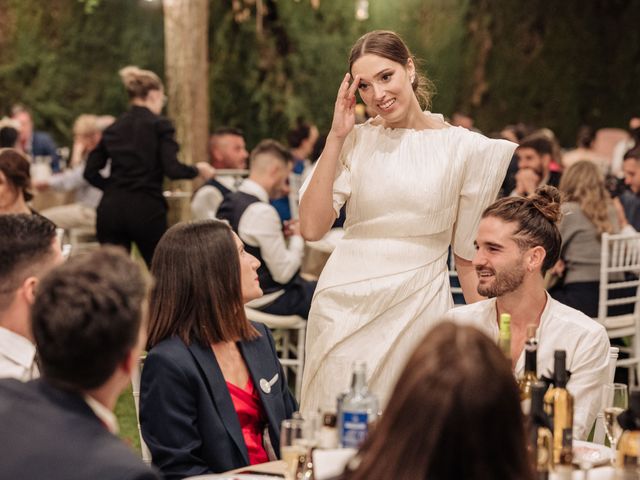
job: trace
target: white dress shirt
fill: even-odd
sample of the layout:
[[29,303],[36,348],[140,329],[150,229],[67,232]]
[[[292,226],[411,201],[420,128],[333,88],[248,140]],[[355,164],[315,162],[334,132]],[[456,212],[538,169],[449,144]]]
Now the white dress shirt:
[[112,434],[117,435],[119,431],[119,427],[116,415],[104,405],[92,397],[88,395],[84,395],[84,399],[87,404],[98,418]]
[[304,239],[299,235],[294,235],[288,238],[288,247],[283,233],[281,220],[276,210],[269,202],[269,195],[260,185],[249,179],[245,179],[237,190],[256,197],[261,201],[249,205],[240,219],[238,227],[238,235],[248,245],[260,248],[260,252],[268,270],[275,281],[284,284],[291,280],[301,266],[304,250]]
[[[603,385],[608,382],[608,370],[610,342],[604,327],[581,312],[552,299],[547,292],[547,301],[541,317],[537,333],[538,346],[537,357],[537,374],[552,377],[555,350],[566,350],[567,368],[571,373],[567,388],[574,398],[574,420],[573,433],[575,439],[586,440],[601,407],[602,389]],[[451,309],[445,316],[456,323],[474,326],[498,342],[499,330],[495,298]],[[514,374],[518,377],[524,373],[525,354],[524,348],[515,366]]]
[[26,338],[0,326],[0,378],[15,378],[21,381],[27,381],[39,377],[39,371],[35,361],[35,357],[36,349],[33,343]]

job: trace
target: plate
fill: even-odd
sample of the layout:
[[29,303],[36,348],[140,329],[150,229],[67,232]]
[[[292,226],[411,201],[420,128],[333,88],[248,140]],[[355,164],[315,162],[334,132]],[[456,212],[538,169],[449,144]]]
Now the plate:
[[612,451],[609,447],[599,444],[584,441],[574,440],[573,443],[573,462],[576,466],[587,462],[593,466],[605,465],[609,463],[613,455]]

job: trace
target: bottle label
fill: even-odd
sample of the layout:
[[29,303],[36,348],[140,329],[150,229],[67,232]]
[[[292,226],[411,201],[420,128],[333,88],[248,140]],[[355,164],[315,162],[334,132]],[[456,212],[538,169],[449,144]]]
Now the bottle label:
[[365,439],[368,431],[368,416],[367,412],[357,411],[345,411],[342,413],[341,432],[341,443],[344,448],[359,448]]

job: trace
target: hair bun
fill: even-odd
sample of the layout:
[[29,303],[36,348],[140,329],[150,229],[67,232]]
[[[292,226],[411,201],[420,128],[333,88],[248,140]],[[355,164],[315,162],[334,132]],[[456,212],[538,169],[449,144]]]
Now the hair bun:
[[139,77],[141,73],[141,69],[136,66],[127,66],[119,70],[119,75],[125,87],[128,87],[134,83],[137,82]]
[[549,185],[543,185],[538,187],[533,195],[529,196],[528,199],[533,205],[546,219],[555,224],[562,218],[561,208],[562,196],[558,189]]

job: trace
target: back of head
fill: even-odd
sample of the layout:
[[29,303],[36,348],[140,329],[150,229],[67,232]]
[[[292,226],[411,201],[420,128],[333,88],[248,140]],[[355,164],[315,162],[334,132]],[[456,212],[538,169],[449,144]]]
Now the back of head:
[[100,132],[101,131],[98,126],[98,116],[91,114],[82,114],[76,118],[73,127],[73,131],[74,135],[85,136],[89,136]]
[[596,130],[588,125],[582,125],[578,130],[576,141],[576,147],[583,148],[587,149],[591,148],[596,136]]
[[150,91],[155,90],[163,90],[164,88],[161,80],[153,71],[141,69],[136,66],[127,66],[118,71],[130,99],[136,98],[145,99]]
[[49,273],[40,285],[32,311],[33,332],[40,359],[41,370],[44,377],[64,388],[80,391],[97,388],[105,383],[138,342],[149,281],[139,266],[123,250],[116,247],[103,247],[89,253],[72,258]]
[[349,58],[349,70],[351,71],[354,64],[360,57],[369,54],[376,55],[406,66],[410,58],[416,66],[416,74],[412,86],[420,105],[424,108],[429,106],[434,89],[432,82],[423,75],[418,72],[417,60],[412,54],[406,44],[400,36],[394,32],[383,30],[376,30],[367,33],[359,38],[353,46]]
[[610,195],[605,185],[604,178],[600,168],[595,163],[585,160],[581,160],[570,166],[562,175],[559,188],[563,195],[565,200],[578,203],[586,217],[595,225],[599,235],[605,232],[610,233],[614,230],[609,218],[609,213],[608,209],[611,203]]
[[292,162],[293,158],[289,150],[277,141],[270,139],[265,139],[258,143],[258,145],[251,151],[250,158],[250,170],[251,174],[261,174],[267,172],[274,163],[280,164],[285,166]]
[[507,223],[516,223],[516,229],[514,235],[514,240],[519,246],[522,251],[536,246],[541,246],[545,249],[546,253],[542,268],[543,274],[554,265],[559,257],[562,240],[557,224],[561,217],[561,194],[555,187],[544,185],[537,188],[534,194],[527,197],[509,197],[501,198],[485,209],[481,218],[492,217],[498,218]]
[[30,167],[30,162],[24,154],[13,148],[2,148],[0,151],[0,172],[2,172],[11,187],[22,193],[25,201],[29,201],[34,197],[30,191],[31,186]]
[[0,215],[0,312],[4,311],[12,302],[16,291],[28,277],[37,276],[43,265],[52,259],[54,255],[52,246],[56,233],[55,225],[45,218],[38,215],[14,214]]
[[164,234],[155,251],[151,267],[151,271],[156,281],[151,293],[148,344],[149,348],[172,336],[179,336],[187,345],[194,341],[206,344],[249,339],[255,337],[255,331],[246,318],[243,307],[240,274],[239,254],[230,227],[224,222],[213,220],[205,220],[174,225]]
[[295,127],[290,130],[287,135],[287,142],[291,148],[298,148],[302,143],[305,139],[309,138],[311,131],[311,125],[305,122],[300,118],[299,118]]
[[400,480],[431,479],[451,479],[482,480],[487,479],[518,480],[531,478],[526,450],[522,416],[518,390],[508,362],[492,340],[476,329],[444,322],[433,328],[412,354],[401,375],[379,424],[363,447],[360,464],[357,470],[346,477],[352,480],[379,478]]
[[17,129],[11,126],[4,126],[0,128],[0,148],[15,148],[18,141],[19,133]]

